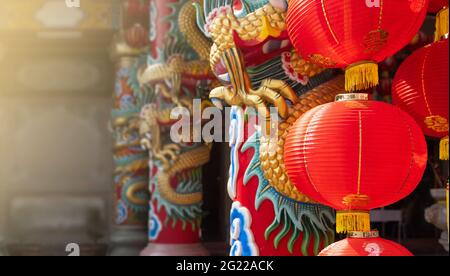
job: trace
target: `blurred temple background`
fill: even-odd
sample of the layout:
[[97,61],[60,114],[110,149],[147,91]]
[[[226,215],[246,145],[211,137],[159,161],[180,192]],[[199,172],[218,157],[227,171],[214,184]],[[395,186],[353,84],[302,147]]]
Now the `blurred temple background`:
[[[82,0],[80,7],[68,8],[64,0],[0,0],[0,126],[0,243],[1,253],[15,255],[67,255],[66,244],[77,243],[81,246],[81,255],[107,255],[114,218],[113,152],[111,118],[115,71],[118,59],[114,54],[115,43],[114,39],[123,23],[123,0]],[[226,174],[227,144],[213,148],[214,164],[208,164],[204,172],[208,184],[204,186],[206,215],[204,222],[203,239],[210,244],[211,250],[226,254],[227,217],[225,192]]]
[[114,31],[113,1],[86,1],[81,8],[67,8],[64,1],[27,1],[0,1],[0,61],[2,65],[0,81],[1,167],[0,179],[1,195],[0,234],[5,240],[5,245],[12,255],[65,254],[65,245],[70,242],[77,242],[84,246],[85,254],[105,254],[111,213],[110,201],[112,192],[111,177],[112,173],[111,134],[108,128],[111,109],[111,94],[113,83],[113,65],[108,52]]

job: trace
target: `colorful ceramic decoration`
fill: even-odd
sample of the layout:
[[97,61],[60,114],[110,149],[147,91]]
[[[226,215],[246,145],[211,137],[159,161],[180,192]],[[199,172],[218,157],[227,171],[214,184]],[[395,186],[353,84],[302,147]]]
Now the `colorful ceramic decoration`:
[[[139,73],[140,83],[152,91],[154,98],[142,108],[140,128],[142,138],[141,143],[148,151],[150,163],[149,188],[151,194],[149,216],[149,237],[150,245],[142,254],[160,254],[151,249],[153,244],[198,244],[200,240],[200,228],[202,216],[202,166],[209,161],[211,144],[193,140],[195,133],[181,134],[179,141],[174,141],[171,132],[172,125],[187,123],[171,116],[171,112],[178,107],[188,113],[188,118],[192,119],[193,112],[200,112],[193,103],[194,98],[200,101],[206,97],[215,78],[210,69],[208,60],[211,44],[196,25],[194,1],[178,0],[154,0],[149,3],[150,25],[149,37],[150,45],[146,68]],[[203,101],[202,107],[207,106],[209,101]],[[173,252],[169,254],[182,254],[182,252]],[[196,254],[192,251],[184,254]],[[201,121],[193,124],[201,124]]]
[[148,91],[140,87],[137,77],[137,71],[146,64],[146,59],[137,46],[143,46],[128,42],[126,33],[130,26],[145,26],[144,22],[148,20],[148,15],[141,13],[141,17],[136,16],[136,10],[145,8],[142,1],[132,0],[123,2],[121,13],[123,20],[120,28],[120,32],[116,35],[113,46],[112,56],[116,63],[116,71],[113,98],[112,123],[115,170],[114,174],[115,196],[115,224],[127,226],[146,226],[149,194],[147,189],[148,175],[148,169],[147,152],[140,146],[139,123],[139,114]]

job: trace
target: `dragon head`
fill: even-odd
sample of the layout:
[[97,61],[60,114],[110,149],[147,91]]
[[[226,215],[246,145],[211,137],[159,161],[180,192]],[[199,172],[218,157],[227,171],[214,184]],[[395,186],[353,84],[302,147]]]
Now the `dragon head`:
[[284,73],[293,80],[305,85],[309,78],[323,71],[323,69],[302,59],[295,51],[290,42],[286,27],[286,17],[288,1],[284,0],[227,0],[223,1],[213,0],[205,0],[202,7],[197,3],[197,24],[202,27],[203,32],[214,42],[211,48],[210,59],[211,67],[214,73],[223,84],[230,84],[229,68],[227,68],[223,59],[223,53],[227,50],[235,47],[240,50],[246,67],[255,67],[282,56],[285,67]]

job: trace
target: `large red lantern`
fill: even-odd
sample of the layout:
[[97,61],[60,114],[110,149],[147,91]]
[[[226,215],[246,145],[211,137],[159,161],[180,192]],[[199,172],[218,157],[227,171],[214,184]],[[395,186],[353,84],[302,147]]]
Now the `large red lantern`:
[[357,0],[290,0],[287,16],[287,27],[292,43],[302,56],[324,67],[335,68],[345,68],[346,76],[346,90],[350,91],[367,89],[378,84],[378,74],[377,63],[394,54],[410,42],[423,23],[427,10],[428,0],[403,0],[387,1],[377,0],[373,1]]
[[290,129],[285,144],[285,166],[290,179],[302,193],[315,200],[337,210],[336,227],[338,234],[350,231],[370,231],[369,210],[391,204],[403,198],[413,191],[422,177],[427,161],[427,148],[423,133],[414,120],[407,113],[396,107],[382,102],[367,100],[367,94],[339,94],[335,102],[318,106],[303,114]]
[[346,239],[334,243],[322,250],[319,254],[319,256],[413,256],[412,253],[402,246],[394,242],[385,239],[379,238],[378,231],[372,231],[367,233],[361,232],[351,232]]
[[426,135],[442,139],[441,143],[440,158],[448,160],[448,147],[449,93],[449,67],[448,38],[431,44],[416,51],[403,62],[397,71],[393,81],[392,92],[393,103],[409,113],[421,127],[423,131]]

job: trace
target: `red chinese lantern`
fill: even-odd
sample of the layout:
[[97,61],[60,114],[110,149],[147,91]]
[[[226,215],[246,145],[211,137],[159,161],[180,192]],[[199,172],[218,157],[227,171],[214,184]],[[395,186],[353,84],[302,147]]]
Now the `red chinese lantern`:
[[377,63],[394,54],[410,42],[423,23],[427,10],[428,0],[365,1],[361,0],[290,0],[287,16],[287,27],[292,43],[302,56],[324,67],[335,68],[345,68],[346,76],[346,90],[350,91],[367,89],[378,84],[378,74]]
[[367,233],[361,232],[351,232],[346,239],[334,243],[322,250],[319,254],[319,256],[413,256],[412,253],[402,246],[394,242],[385,239],[379,238],[378,231],[372,231]]
[[403,198],[413,191],[421,179],[427,162],[427,148],[423,133],[414,120],[407,113],[396,107],[382,102],[367,100],[367,94],[339,94],[336,102],[318,106],[303,114],[290,129],[285,145],[285,167],[290,179],[302,193],[315,200],[337,210],[336,219],[336,227],[338,234],[350,231],[370,231],[369,210],[391,204]]
[[397,71],[393,81],[392,92],[393,103],[409,113],[421,127],[425,135],[441,138],[441,144],[440,155],[441,159],[448,160],[448,150],[449,90],[449,69],[448,38],[431,44],[416,51],[403,62]]

